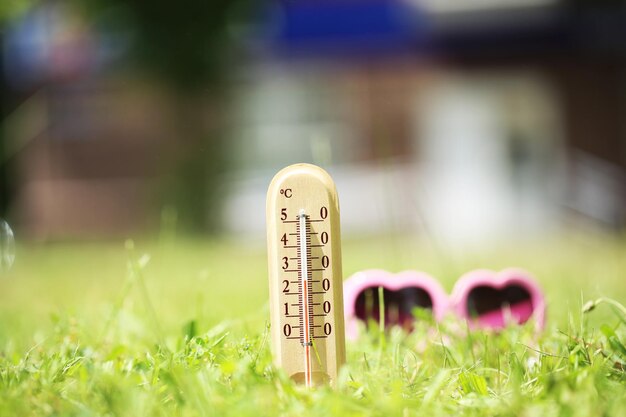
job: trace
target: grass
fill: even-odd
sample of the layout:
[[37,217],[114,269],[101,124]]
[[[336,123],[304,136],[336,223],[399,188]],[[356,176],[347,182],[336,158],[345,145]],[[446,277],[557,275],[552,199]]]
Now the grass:
[[472,332],[452,317],[439,324],[421,320],[414,332],[408,335],[397,329],[381,335],[376,324],[358,340],[347,345],[348,361],[334,390],[327,387],[311,390],[295,385],[272,366],[268,335],[267,279],[265,253],[262,243],[243,246],[233,242],[187,240],[162,242],[20,245],[13,269],[0,278],[0,416],[247,416],[280,415],[481,416],[626,416],[626,315],[622,306],[626,301],[626,242],[622,239],[575,235],[549,242],[528,243],[449,255],[426,243],[397,237],[344,241],[344,275],[374,267],[397,271],[410,268],[423,270],[440,279],[448,291],[459,276],[472,268],[520,266],[536,274],[546,292],[548,303],[548,326],[542,335],[533,334],[532,325],[510,328],[501,333]]

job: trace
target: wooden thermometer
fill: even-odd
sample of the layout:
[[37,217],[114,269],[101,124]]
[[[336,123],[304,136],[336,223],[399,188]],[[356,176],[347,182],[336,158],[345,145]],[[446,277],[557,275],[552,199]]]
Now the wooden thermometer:
[[267,226],[272,344],[275,364],[286,371],[292,379],[309,387],[326,383],[335,383],[339,368],[345,363],[345,335],[343,309],[343,294],[338,200],[334,183],[329,175],[319,167],[308,164],[296,164],[285,168],[276,175],[270,184],[267,197]]

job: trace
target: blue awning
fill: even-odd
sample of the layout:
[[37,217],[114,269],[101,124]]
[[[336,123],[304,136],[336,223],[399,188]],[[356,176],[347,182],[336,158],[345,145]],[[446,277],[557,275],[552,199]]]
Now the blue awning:
[[427,44],[427,19],[415,7],[403,2],[391,0],[334,1],[326,0],[299,0],[282,2],[275,10],[270,40],[271,47],[281,50],[306,53],[314,51],[329,52],[366,52],[395,51],[412,48],[417,44]]

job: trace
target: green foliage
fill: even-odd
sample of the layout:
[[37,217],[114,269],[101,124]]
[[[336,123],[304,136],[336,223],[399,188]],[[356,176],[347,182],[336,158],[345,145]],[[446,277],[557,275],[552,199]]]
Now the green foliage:
[[[533,323],[499,332],[472,331],[451,316],[438,325],[424,317],[410,335],[397,328],[380,333],[376,323],[361,327],[361,337],[347,345],[348,362],[334,388],[324,387],[309,390],[295,384],[271,364],[264,251],[214,242],[167,242],[148,246],[151,257],[138,249],[146,245],[127,242],[125,269],[122,250],[106,245],[21,247],[15,270],[0,279],[0,416],[207,416],[262,416],[266,415],[375,416],[621,416],[626,411],[626,374],[624,370],[626,331],[622,307],[624,260],[614,255],[624,251],[624,245],[604,244],[585,251],[587,257],[575,260],[576,249],[514,251],[519,262],[525,260],[539,270],[551,270],[554,274],[542,280],[548,290],[550,319],[546,332],[536,335]],[[381,261],[381,266],[400,270],[413,261],[394,261],[383,239],[373,242],[347,242],[344,251],[348,275],[365,262]],[[601,298],[585,305],[574,298],[587,283],[613,293],[615,299]],[[425,247],[406,245],[421,256],[420,264],[443,277],[444,283],[454,281],[433,266],[439,263]],[[459,269],[468,269],[481,255],[456,260]],[[505,250],[499,248],[497,262],[512,262]],[[551,254],[532,261],[540,254]]]
[[5,21],[9,20],[17,16],[26,10],[34,4],[36,0],[3,0],[0,4],[0,29]]
[[174,3],[164,0],[141,1],[111,0],[72,0],[79,6],[86,10],[101,23],[125,32],[130,35],[133,41],[131,55],[148,71],[188,93],[198,93],[198,89],[206,90],[208,81],[215,81],[224,69],[224,64],[238,40],[233,36],[234,28],[248,23],[261,3],[248,0],[184,0]]

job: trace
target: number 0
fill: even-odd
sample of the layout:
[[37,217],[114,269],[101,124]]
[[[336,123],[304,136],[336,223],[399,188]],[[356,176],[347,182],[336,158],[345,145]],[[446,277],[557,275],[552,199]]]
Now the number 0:
[[326,219],[328,215],[328,211],[327,207],[323,206],[322,206],[320,210],[320,215],[322,219]]
[[324,334],[326,335],[330,335],[332,330],[331,324],[329,323],[325,323],[324,326]]
[[[292,331],[292,329],[290,325],[289,324],[285,324],[283,328],[283,332],[286,337],[289,337],[291,335]],[[327,330],[325,329],[324,329],[325,331]]]

